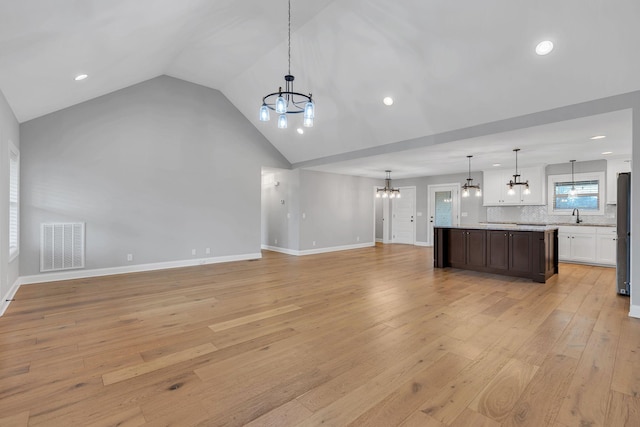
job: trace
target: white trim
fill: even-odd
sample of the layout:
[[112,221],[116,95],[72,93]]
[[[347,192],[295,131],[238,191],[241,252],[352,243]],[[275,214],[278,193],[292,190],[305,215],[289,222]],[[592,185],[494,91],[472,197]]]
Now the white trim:
[[417,246],[425,247],[429,247],[433,245],[429,245],[428,242],[422,242],[416,241],[414,245]]
[[20,277],[21,284],[30,284],[93,277],[158,270],[220,263],[258,259],[262,257],[261,253],[250,253],[245,254],[207,258],[174,261],[157,263],[141,264],[136,265],[86,270],[79,270],[27,276]]
[[629,316],[632,317],[636,318],[640,318],[640,306],[636,305],[630,305],[630,309]]
[[333,252],[371,247],[375,246],[375,242],[367,242],[351,245],[347,245],[331,247],[303,250],[300,251],[277,247],[262,245],[263,249],[269,250],[295,256],[302,256]]
[[382,243],[383,243],[383,239],[381,238],[377,238],[376,237],[375,242]]
[[3,315],[11,302],[17,291],[22,283],[20,278],[18,278],[9,290],[3,301],[1,301],[0,306],[0,317]]
[[261,245],[261,248],[265,250],[282,253],[289,255],[297,256],[299,255],[298,251],[290,249],[272,246],[266,245]]

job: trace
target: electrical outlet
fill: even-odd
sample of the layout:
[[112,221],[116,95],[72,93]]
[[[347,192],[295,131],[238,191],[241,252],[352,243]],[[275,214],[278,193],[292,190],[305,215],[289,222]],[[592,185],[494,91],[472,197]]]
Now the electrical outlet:
[[358,235],[356,238],[357,243],[358,242],[360,241],[360,237]]
[[133,261],[133,254],[127,254],[127,261]]
[[196,255],[197,253],[196,249],[192,249],[192,252],[191,250],[192,255]]
[[312,241],[312,245],[315,246],[316,246],[316,241]]
[[208,255],[212,254],[211,253],[211,249],[210,248],[206,248],[205,250],[205,254]]
[[275,239],[275,244],[278,244],[278,239]]

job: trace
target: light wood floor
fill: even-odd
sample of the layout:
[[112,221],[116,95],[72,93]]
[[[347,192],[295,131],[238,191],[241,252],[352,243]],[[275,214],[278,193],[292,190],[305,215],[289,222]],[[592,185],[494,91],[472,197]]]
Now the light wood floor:
[[615,269],[561,264],[560,273],[543,285],[520,279],[450,269],[433,270],[431,249],[397,244],[300,258],[265,251],[263,260],[23,286],[0,323],[0,426],[164,426],[168,425],[335,426],[640,426],[640,320],[628,318],[629,300],[614,293]]

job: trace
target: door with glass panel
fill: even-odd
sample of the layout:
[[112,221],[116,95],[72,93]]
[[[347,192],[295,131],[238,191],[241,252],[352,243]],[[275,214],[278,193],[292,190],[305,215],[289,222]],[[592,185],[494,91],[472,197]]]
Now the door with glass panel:
[[455,226],[459,225],[459,184],[444,184],[440,185],[432,185],[428,186],[428,208],[429,210],[427,236],[427,245],[433,246],[433,232],[434,226],[442,227],[449,226]]

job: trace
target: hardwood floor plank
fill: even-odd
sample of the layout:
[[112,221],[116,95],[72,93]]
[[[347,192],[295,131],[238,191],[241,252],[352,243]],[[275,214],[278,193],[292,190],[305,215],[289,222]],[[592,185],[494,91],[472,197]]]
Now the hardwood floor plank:
[[615,391],[611,391],[610,403],[608,412],[604,424],[607,426],[632,427],[640,425],[640,397],[631,396],[621,393]]
[[[502,369],[477,396],[469,406],[470,409],[491,419],[499,423],[503,421],[508,415],[515,405],[521,394],[528,385],[538,369],[538,367],[515,359],[510,359]],[[475,423],[469,423],[475,425]]]
[[558,416],[558,421],[570,425],[603,425],[608,409],[611,381],[613,374],[615,355],[618,344],[618,337],[599,332],[593,332],[577,367],[571,384],[567,391],[567,395]]
[[208,325],[213,331],[218,332],[238,326],[276,316],[301,309],[301,307],[294,305],[289,305],[253,314],[234,319],[224,322]]
[[612,380],[611,389],[615,391],[635,397],[640,397],[640,363],[638,363],[640,356],[640,319],[635,319],[626,317],[621,323],[621,331],[615,362],[615,367]]
[[446,427],[444,424],[432,417],[419,410],[414,412],[407,418],[401,423],[399,427]]
[[270,427],[293,426],[297,425],[312,415],[312,412],[310,411],[296,400],[290,400],[290,401],[280,406],[261,416],[246,424],[247,427]]
[[128,410],[118,411],[117,413],[113,414],[87,425],[87,427],[107,427],[111,426],[126,427],[135,427],[144,425],[146,421],[139,407],[134,407]]
[[27,427],[29,419],[29,411],[24,412],[15,414],[4,417],[0,417],[0,425],[4,427]]
[[508,415],[504,419],[502,427],[529,426],[534,427],[550,425],[555,421],[578,364],[578,360],[567,356],[550,354],[544,361]]
[[213,344],[208,343],[155,359],[151,361],[103,374],[103,382],[105,386],[130,379],[142,375],[182,362],[216,351],[217,349]]

